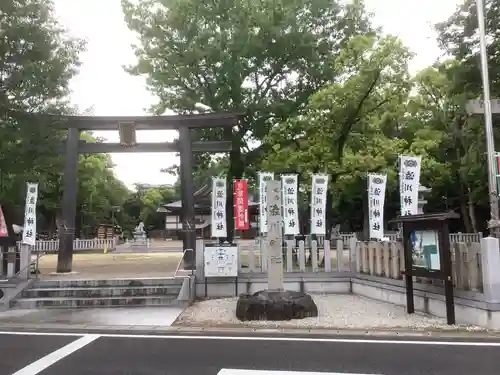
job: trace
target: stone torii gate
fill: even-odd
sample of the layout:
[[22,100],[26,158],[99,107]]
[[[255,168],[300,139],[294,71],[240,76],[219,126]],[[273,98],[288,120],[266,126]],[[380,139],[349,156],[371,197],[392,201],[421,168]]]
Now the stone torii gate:
[[[195,269],[196,234],[195,227],[194,192],[192,170],[192,153],[197,152],[207,152],[214,153],[231,151],[231,141],[191,141],[190,129],[230,127],[236,126],[239,120],[239,115],[231,113],[213,113],[195,115],[113,117],[93,116],[63,116],[49,115],[49,122],[54,126],[68,130],[66,144],[66,154],[63,183],[62,218],[59,239],[59,246],[57,268],[57,272],[62,273],[72,272],[73,248],[73,242],[75,234],[75,222],[77,199],[77,179],[78,155],[89,153],[144,152],[180,152],[180,172],[183,230],[184,269]],[[136,143],[136,130],[163,130],[165,129],[179,130],[179,139],[174,142],[152,143]],[[92,131],[103,131],[118,130],[120,134],[120,143],[92,143],[80,140],[80,133],[85,130]]]

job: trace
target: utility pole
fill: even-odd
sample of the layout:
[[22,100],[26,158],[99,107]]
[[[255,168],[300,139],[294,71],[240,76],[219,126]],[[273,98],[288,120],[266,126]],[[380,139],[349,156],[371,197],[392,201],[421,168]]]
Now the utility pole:
[[490,200],[490,220],[489,224],[490,230],[492,236],[499,237],[499,205],[497,187],[495,163],[495,153],[494,138],[492,122],[492,111],[490,93],[488,66],[487,46],[486,41],[485,19],[484,8],[485,10],[484,0],[476,0],[479,34],[480,55],[483,90],[483,96],[485,123],[485,132],[487,153],[488,169],[488,176]]

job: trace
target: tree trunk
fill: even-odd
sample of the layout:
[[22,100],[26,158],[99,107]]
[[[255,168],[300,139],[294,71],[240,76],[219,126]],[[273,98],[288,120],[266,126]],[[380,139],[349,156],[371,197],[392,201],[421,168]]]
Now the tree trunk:
[[369,208],[369,204],[368,193],[364,193],[362,198],[363,208],[363,240],[365,241],[369,241],[370,239],[370,226],[369,215],[370,217]]
[[468,188],[468,195],[467,193],[468,199],[468,212],[470,219],[471,226],[473,231],[473,233],[477,233],[477,222],[475,212],[475,207],[473,202],[471,196],[470,188]]
[[234,228],[235,224],[234,211],[234,180],[242,178],[245,168],[242,158],[241,149],[241,141],[237,136],[233,136],[231,128],[224,130],[224,138],[227,140],[232,140],[232,145],[233,149],[230,153],[229,158],[229,165],[227,179],[227,194],[226,217],[227,238],[224,240],[232,243],[234,236]]
[[[326,204],[326,210],[325,214],[326,218],[325,222],[326,228],[326,232],[325,239],[330,239],[331,237],[331,233],[334,221],[333,202],[333,196],[331,192],[331,188],[330,187],[327,191]],[[333,186],[336,182],[338,176],[336,175],[331,175],[331,179],[329,182],[330,186]]]
[[462,196],[460,200],[460,208],[466,233],[470,233],[472,230],[472,226],[469,218],[469,214],[467,204],[465,200],[465,196]]

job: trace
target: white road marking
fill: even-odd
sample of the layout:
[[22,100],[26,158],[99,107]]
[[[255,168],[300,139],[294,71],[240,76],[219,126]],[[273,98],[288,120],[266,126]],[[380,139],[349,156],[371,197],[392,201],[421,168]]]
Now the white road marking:
[[69,355],[73,353],[96,340],[100,335],[86,335],[55,351],[41,358],[16,372],[11,375],[34,375],[38,374],[60,360]]
[[221,369],[217,375],[371,375],[369,374],[357,374],[349,373],[313,372],[291,371],[278,371],[256,370],[252,370],[230,369]]
[[[125,338],[148,339],[168,339],[191,340],[219,340],[250,341],[269,341],[292,342],[309,342],[332,343],[361,344],[387,344],[410,345],[447,346],[499,347],[500,347],[500,341],[496,342],[489,342],[479,341],[475,342],[463,341],[423,341],[379,339],[330,338],[310,337],[275,337],[265,336],[261,337],[257,336],[231,336],[173,335],[113,334],[99,333],[97,336],[105,338]],[[0,335],[64,336],[74,337],[89,336],[93,336],[93,334],[77,333],[51,332],[20,332],[0,331]]]

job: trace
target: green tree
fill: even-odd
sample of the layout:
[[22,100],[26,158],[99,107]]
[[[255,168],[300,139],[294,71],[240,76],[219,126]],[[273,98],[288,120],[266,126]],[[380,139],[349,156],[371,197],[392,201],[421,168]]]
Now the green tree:
[[389,194],[397,187],[395,167],[398,154],[406,147],[407,143],[394,137],[397,125],[405,113],[405,106],[411,86],[407,69],[407,64],[411,54],[393,37],[360,36],[353,39],[341,50],[335,66],[335,82],[326,86],[311,97],[308,105],[302,114],[280,124],[272,129],[266,141],[272,151],[268,152],[264,163],[265,169],[277,172],[295,171],[300,174],[305,186],[309,185],[311,173],[327,173],[330,177],[327,222],[331,225],[333,217],[341,223],[347,222],[356,223],[350,229],[359,229],[363,219],[363,208],[366,203],[366,174],[370,172],[388,172],[390,176]]
[[[200,112],[200,104],[212,111],[234,111],[244,115],[237,127],[223,131],[208,131],[199,133],[198,138],[209,139],[222,136],[234,144],[229,157],[228,181],[241,177],[247,167],[259,162],[263,149],[252,150],[251,141],[262,141],[273,125],[299,113],[313,93],[336,78],[334,74],[335,57],[354,35],[368,33],[372,30],[361,0],[345,5],[342,1],[320,0],[301,0],[293,2],[278,2],[269,0],[245,1],[240,0],[226,1],[172,0],[165,1],[145,0],[134,2],[122,0],[123,7],[129,28],[138,34],[140,44],[135,48],[139,63],[128,70],[133,74],[147,75],[150,89],[160,100],[154,112],[163,113],[167,108],[180,113]],[[228,228],[232,228],[232,194],[228,194]],[[228,192],[233,187],[228,183]]]
[[77,214],[80,219],[78,227],[82,227],[83,232],[88,235],[95,234],[96,229],[99,224],[111,224],[112,212],[115,207],[122,207],[129,197],[131,193],[125,185],[116,178],[112,169],[113,166],[110,155],[104,154],[91,154],[89,155],[82,155],[79,162],[78,179],[79,183],[78,206]]
[[[438,40],[444,53],[451,57],[451,60],[435,68],[434,79],[430,79],[423,85],[434,90],[423,94],[424,100],[431,101],[432,112],[440,111],[440,116],[436,117],[436,121],[441,123],[440,129],[444,134],[444,142],[441,148],[447,151],[446,160],[454,176],[449,185],[457,188],[449,188],[443,195],[450,206],[460,210],[466,231],[482,230],[489,217],[487,182],[487,164],[485,156],[485,137],[482,118],[466,116],[465,105],[468,99],[482,98],[482,84],[479,51],[477,12],[476,2],[472,0],[465,0],[448,19],[436,25]],[[500,97],[500,46],[499,41],[500,31],[500,0],[485,1],[486,29],[488,44],[487,49],[491,95],[494,99]],[[494,133],[496,144],[500,141],[499,127],[500,123],[498,117],[494,116]]]
[[[212,177],[223,176],[227,176],[228,164],[228,158],[225,156],[221,157],[213,157],[207,160],[207,162],[204,160],[194,166],[193,171],[193,183],[196,190],[207,184],[211,184]],[[163,172],[178,176],[174,185],[178,196],[180,196],[180,173],[178,164],[171,167],[160,170]]]
[[416,76],[416,94],[409,103],[409,115],[400,136],[410,141],[412,151],[423,156],[423,164],[422,183],[431,186],[433,190],[429,198],[432,207],[440,211],[452,208],[460,211],[465,230],[470,233],[484,228],[476,217],[476,206],[487,206],[488,196],[486,184],[478,184],[477,181],[487,181],[485,165],[486,161],[482,120],[468,116],[465,109],[466,102],[471,94],[463,90],[463,86],[454,79],[464,66],[455,60],[450,60],[436,66],[425,69]]
[[15,206],[23,204],[26,181],[40,181],[40,204],[42,213],[54,206],[50,201],[57,192],[57,180],[61,176],[53,172],[59,169],[60,160],[57,150],[61,143],[61,132],[53,129],[42,118],[26,116],[26,113],[68,113],[73,112],[66,102],[69,81],[74,75],[79,64],[78,54],[85,47],[82,41],[68,37],[56,20],[52,2],[47,0],[5,0],[0,3],[0,140],[0,202]]
[[119,216],[123,219],[123,229],[130,233],[141,220],[148,230],[155,229],[163,229],[165,217],[163,213],[157,211],[162,205],[179,199],[179,193],[174,187],[166,186],[150,186],[146,184],[136,184],[135,191],[130,193],[127,199],[123,205],[123,209]]

